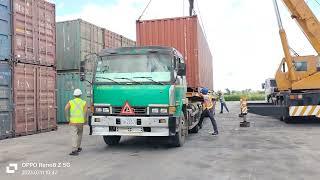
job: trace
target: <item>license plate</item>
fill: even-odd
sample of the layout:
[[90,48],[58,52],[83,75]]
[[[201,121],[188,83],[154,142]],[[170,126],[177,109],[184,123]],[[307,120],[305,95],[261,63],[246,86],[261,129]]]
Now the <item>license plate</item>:
[[136,120],[134,119],[123,119],[122,121],[121,119],[121,124],[124,125],[136,125]]

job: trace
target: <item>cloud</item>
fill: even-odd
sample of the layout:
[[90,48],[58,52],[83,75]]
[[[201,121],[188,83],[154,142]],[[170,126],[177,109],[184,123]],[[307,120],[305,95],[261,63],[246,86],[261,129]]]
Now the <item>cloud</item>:
[[[275,72],[283,56],[281,44],[278,32],[278,28],[273,6],[272,1],[242,0],[195,0],[198,1],[200,11],[196,8],[198,14],[200,13],[205,27],[207,37],[213,56],[214,61],[213,65],[214,71],[213,77],[216,90],[228,88],[231,89],[260,89],[261,83],[267,78],[274,77]],[[57,17],[58,21],[74,19],[80,18],[128,37],[135,40],[135,21],[140,16],[142,11],[149,0],[119,0],[115,3],[109,4],[96,4],[91,0],[75,13]],[[188,0],[153,0],[141,19],[150,19],[172,17],[187,15],[188,9]],[[312,48],[303,34],[297,25],[290,17],[289,13],[282,3],[279,3],[281,14],[290,44],[296,51],[302,55],[315,54]]]

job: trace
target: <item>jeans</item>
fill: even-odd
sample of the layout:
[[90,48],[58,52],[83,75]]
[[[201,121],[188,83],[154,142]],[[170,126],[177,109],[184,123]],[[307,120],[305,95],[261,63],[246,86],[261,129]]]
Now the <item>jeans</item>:
[[207,110],[209,109],[205,109],[202,113],[200,118],[199,125],[202,126],[203,121],[205,117],[209,117],[211,121],[214,131],[214,132],[218,133],[218,130],[216,122],[214,118],[213,111],[213,109]]
[[228,113],[229,111],[225,102],[221,102],[220,105],[221,103],[221,111],[219,112],[223,113],[223,109],[224,107],[227,111]]

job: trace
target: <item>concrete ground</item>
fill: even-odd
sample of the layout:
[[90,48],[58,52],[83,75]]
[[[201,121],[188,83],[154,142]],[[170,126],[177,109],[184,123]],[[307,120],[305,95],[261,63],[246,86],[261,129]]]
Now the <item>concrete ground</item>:
[[[66,179],[79,180],[88,179],[92,180],[99,179],[110,179],[114,180],[121,179],[139,180],[144,179],[149,180],[168,179],[177,180],[182,179],[229,180],[252,180],[256,179],[271,180],[301,180],[320,180],[320,123],[309,123],[287,124],[276,119],[252,115],[247,118],[251,123],[251,128],[239,128],[239,119],[237,115],[239,111],[238,103],[228,103],[231,113],[217,114],[216,118],[220,129],[220,135],[216,137],[210,135],[212,128],[210,121],[206,120],[203,129],[197,134],[191,134],[182,148],[169,148],[163,140],[158,138],[123,138],[120,145],[113,147],[107,147],[101,137],[88,135],[88,126],[85,130],[83,140],[83,152],[77,157],[68,156],[70,149],[70,137],[68,125],[60,125],[58,131],[4,140],[0,141],[0,180],[29,179]],[[10,163],[17,163],[18,169],[12,174],[6,174],[6,167]],[[29,163],[34,163],[32,168]],[[14,169],[13,165],[10,169]]]

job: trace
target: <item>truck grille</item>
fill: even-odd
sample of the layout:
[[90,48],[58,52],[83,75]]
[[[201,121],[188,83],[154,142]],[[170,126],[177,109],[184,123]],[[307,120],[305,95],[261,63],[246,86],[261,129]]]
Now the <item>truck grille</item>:
[[[136,115],[147,115],[147,108],[145,107],[133,107],[134,111]],[[112,107],[112,114],[117,115],[119,115],[121,113],[122,107]]]

